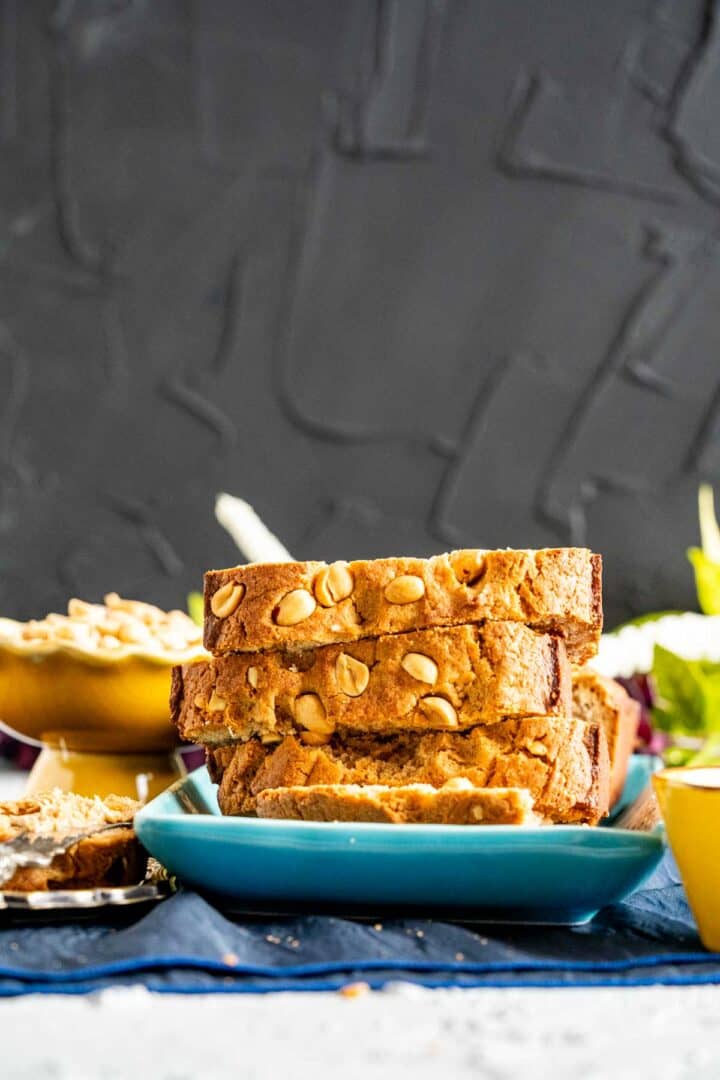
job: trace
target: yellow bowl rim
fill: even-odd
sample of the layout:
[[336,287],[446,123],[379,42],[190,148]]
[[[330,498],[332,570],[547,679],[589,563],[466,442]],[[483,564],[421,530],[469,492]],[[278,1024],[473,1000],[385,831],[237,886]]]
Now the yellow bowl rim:
[[211,655],[201,646],[193,646],[185,650],[171,651],[152,651],[139,645],[124,644],[117,648],[101,652],[95,649],[84,648],[74,643],[66,642],[21,643],[2,641],[0,645],[0,654],[5,653],[15,658],[30,660],[43,659],[53,656],[63,656],[73,661],[92,666],[117,666],[128,661],[141,661],[156,667],[173,666],[209,659]]

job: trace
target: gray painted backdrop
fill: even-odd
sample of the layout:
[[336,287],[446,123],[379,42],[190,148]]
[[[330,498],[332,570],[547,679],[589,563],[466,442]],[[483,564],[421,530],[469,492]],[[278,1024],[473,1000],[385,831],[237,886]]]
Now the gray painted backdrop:
[[62,607],[70,593],[94,598],[110,589],[176,606],[206,568],[237,562],[235,548],[213,520],[213,495],[222,488],[246,497],[297,556],[329,558],[438,551],[453,546],[535,546],[586,542],[605,554],[608,622],[647,608],[693,605],[695,591],[683,549],[697,538],[695,494],[701,478],[720,480],[720,14],[702,0],[183,0],[1,0],[0,13],[0,610],[23,618]]

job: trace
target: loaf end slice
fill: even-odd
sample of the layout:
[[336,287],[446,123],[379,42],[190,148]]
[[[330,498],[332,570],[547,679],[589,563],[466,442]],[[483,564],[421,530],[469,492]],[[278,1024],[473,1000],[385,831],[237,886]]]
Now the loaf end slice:
[[634,748],[640,721],[640,704],[634,701],[620,684],[589,669],[574,672],[573,681],[573,713],[579,720],[601,723],[607,738],[610,766],[610,803],[611,807],[619,798],[625,785],[630,757]]
[[[145,873],[147,857],[137,838],[132,825],[134,815],[141,805],[133,800],[111,795],[105,799],[86,797],[57,790],[18,801],[0,803],[0,854],[5,854],[6,874],[0,886],[4,890],[26,892],[130,885],[139,882]],[[44,867],[18,865],[16,856],[21,852],[25,838],[31,843],[40,839],[52,844],[53,855],[50,864]],[[3,844],[14,844],[3,852]]]

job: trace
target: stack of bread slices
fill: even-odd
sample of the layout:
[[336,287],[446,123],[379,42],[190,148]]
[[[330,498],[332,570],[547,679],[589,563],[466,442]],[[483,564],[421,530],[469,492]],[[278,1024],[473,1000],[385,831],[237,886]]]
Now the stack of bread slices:
[[537,550],[463,550],[426,559],[396,558],[327,564],[319,562],[257,563],[206,573],[204,639],[213,657],[174,669],[171,701],[172,717],[182,737],[204,745],[223,814],[298,819],[463,824],[598,823],[621,788],[637,725],[637,708],[620,687],[582,667],[595,653],[602,627],[601,557],[582,548]]

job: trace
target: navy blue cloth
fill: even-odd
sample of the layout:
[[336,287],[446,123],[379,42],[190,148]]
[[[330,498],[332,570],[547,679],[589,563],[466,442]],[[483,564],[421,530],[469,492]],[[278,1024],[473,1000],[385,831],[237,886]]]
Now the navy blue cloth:
[[526,986],[570,986],[720,983],[720,955],[704,951],[673,862],[668,856],[648,884],[625,902],[603,910],[589,925],[571,928],[464,925],[429,919],[407,918],[364,922],[324,915],[289,917],[229,919],[198,894],[183,890],[128,925],[88,923],[22,926],[6,925],[0,932],[0,996],[11,996],[30,992],[83,993],[111,986],[141,984],[158,992],[263,992],[277,990],[328,990],[361,980],[376,988],[399,978],[429,987]]

